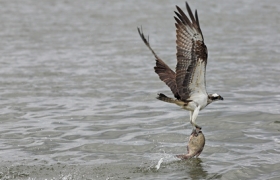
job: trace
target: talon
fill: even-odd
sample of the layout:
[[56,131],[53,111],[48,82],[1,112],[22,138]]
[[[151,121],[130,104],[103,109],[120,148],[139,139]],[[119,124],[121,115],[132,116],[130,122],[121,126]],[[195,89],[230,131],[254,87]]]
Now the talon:
[[199,132],[200,132],[200,130],[194,129],[193,130],[191,134],[191,135],[195,135],[193,136],[197,137]]
[[195,125],[193,128],[191,135],[195,135],[193,136],[197,137],[199,133],[200,133],[202,128],[199,126]]
[[201,132],[201,128],[196,128],[195,132],[196,130],[196,134],[194,135],[199,136],[197,135]]
[[196,128],[201,130],[203,128],[197,125],[195,125]]

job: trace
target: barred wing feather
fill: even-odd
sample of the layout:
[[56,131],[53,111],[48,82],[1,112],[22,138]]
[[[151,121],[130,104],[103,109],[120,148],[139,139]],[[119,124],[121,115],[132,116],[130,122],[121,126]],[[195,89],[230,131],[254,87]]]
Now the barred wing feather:
[[207,47],[205,46],[203,36],[201,31],[197,14],[197,11],[195,11],[195,17],[194,17],[190,8],[186,2],[187,9],[190,19],[186,16],[184,12],[177,6],[176,7],[178,11],[174,13],[178,16],[174,17],[176,21],[176,30],[177,38],[176,42],[177,46],[177,52],[176,79],[176,83],[179,95],[181,100],[187,100],[192,94],[197,93],[202,93],[206,94],[206,88],[205,75],[207,60]]

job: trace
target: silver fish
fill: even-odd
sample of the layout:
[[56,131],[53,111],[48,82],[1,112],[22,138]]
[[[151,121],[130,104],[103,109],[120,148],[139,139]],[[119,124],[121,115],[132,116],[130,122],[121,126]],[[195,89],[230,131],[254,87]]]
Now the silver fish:
[[187,150],[188,154],[182,155],[176,155],[177,158],[184,159],[184,160],[189,159],[195,156],[198,157],[201,153],[203,150],[205,143],[205,139],[204,135],[201,130],[200,128],[195,128],[197,129],[193,131],[189,139],[189,143],[187,147]]

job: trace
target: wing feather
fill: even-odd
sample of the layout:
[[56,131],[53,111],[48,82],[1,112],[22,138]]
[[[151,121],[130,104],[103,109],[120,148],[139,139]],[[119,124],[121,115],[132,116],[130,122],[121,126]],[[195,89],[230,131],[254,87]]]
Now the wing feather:
[[166,83],[166,84],[171,90],[175,97],[178,99],[180,98],[178,94],[177,85],[176,86],[175,72],[171,69],[170,69],[168,65],[163,62],[157,55],[150,46],[149,42],[150,41],[146,39],[143,33],[142,29],[138,28],[138,30],[139,34],[143,41],[146,45],[151,51],[155,57],[156,59],[156,66],[154,67],[155,71],[158,75],[161,80]]
[[202,93],[207,94],[206,89],[205,74],[207,62],[207,48],[205,44],[202,32],[200,26],[197,11],[193,15],[192,11],[187,2],[186,3],[186,7],[189,17],[177,6],[176,7],[178,12],[174,11],[177,17],[174,17],[176,21],[176,44],[177,52],[176,54],[177,58],[176,73],[172,70],[160,59],[150,46],[149,41],[145,37],[142,30],[138,29],[139,34],[142,39],[146,45],[151,51],[154,55],[156,59],[156,65],[154,68],[159,77],[171,90],[176,98],[181,100],[186,101],[195,93]]
[[186,15],[177,5],[176,7],[179,12],[175,12],[177,17],[175,17],[176,23],[176,36],[177,52],[176,79],[176,83],[179,95],[182,100],[187,100],[192,94],[197,93],[203,93],[207,94],[206,91],[205,75],[207,60],[207,48],[204,43],[202,32],[200,28],[197,12],[196,10],[194,16],[188,4],[186,3],[187,12],[189,13],[190,20]]

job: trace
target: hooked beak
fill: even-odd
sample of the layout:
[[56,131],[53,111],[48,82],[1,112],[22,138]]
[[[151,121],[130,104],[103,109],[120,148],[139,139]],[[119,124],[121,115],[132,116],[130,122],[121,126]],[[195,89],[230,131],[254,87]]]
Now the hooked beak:
[[221,95],[219,99],[220,100],[224,100],[224,99]]

